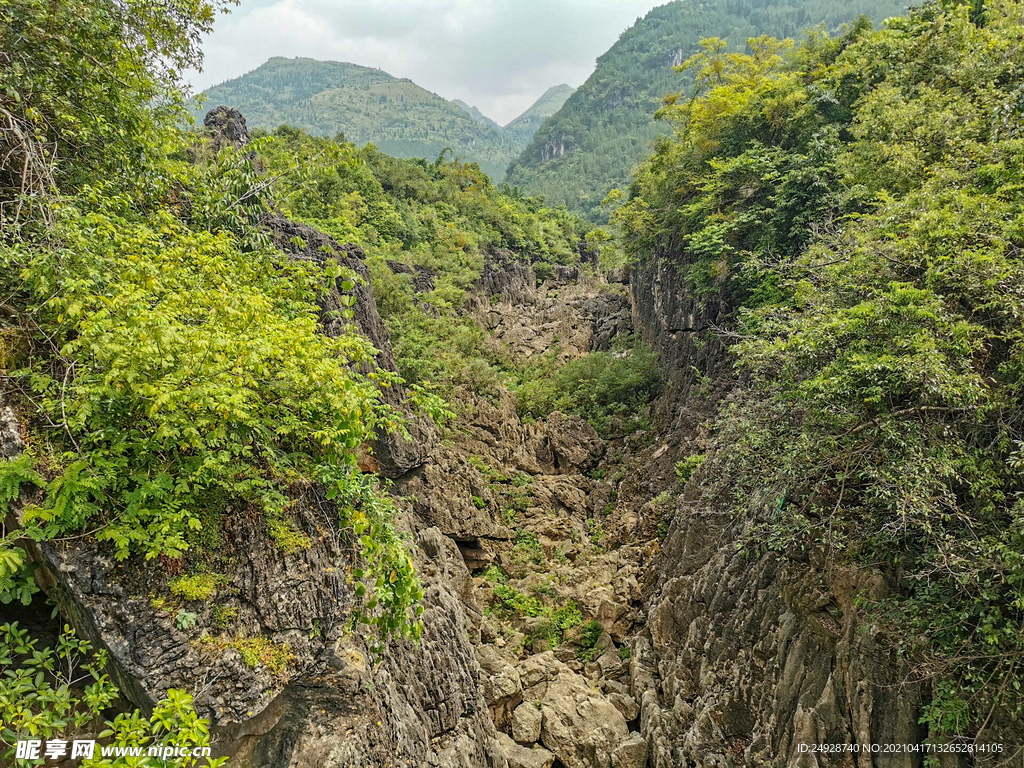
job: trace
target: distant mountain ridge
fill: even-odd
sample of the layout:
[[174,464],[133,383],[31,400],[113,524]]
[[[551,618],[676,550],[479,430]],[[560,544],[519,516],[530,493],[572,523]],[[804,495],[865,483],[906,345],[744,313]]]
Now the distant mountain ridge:
[[477,107],[470,105],[459,99],[455,99],[451,102],[457,106],[468,114],[474,119],[483,124],[500,130],[501,126],[496,122],[482,113]]
[[558,112],[568,98],[574,93],[576,89],[566,84],[561,84],[550,88],[528,109],[505,126],[506,131],[514,133],[522,142],[525,147],[539,128],[547,118]]
[[569,86],[555,86],[516,120],[525,120],[509,131],[462,101],[449,101],[406,78],[397,78],[379,69],[343,62],[298,58],[274,57],[250,72],[206,90],[204,109],[194,111],[199,118],[205,110],[222,104],[237,108],[246,116],[249,127],[272,130],[285,123],[315,135],[332,136],[340,133],[356,144],[374,143],[381,151],[396,157],[421,157],[433,160],[447,148],[466,160],[475,161],[496,183],[504,177],[508,164],[523,148],[542,121],[531,116],[553,114],[551,92]]
[[899,0],[850,0],[841,4],[831,0],[720,0],[716,3],[703,3],[696,0],[676,0],[652,10],[624,32],[612,47],[598,59],[594,72],[534,134],[520,156],[510,165],[506,180],[532,195],[543,195],[549,205],[564,204],[577,213],[599,222],[604,217],[600,204],[610,189],[627,184],[631,169],[651,152],[651,142],[669,129],[652,118],[665,95],[689,88],[689,75],[677,76],[673,69],[697,50],[699,39],[714,36],[728,39],[731,48],[742,48],[749,37],[766,34],[778,37],[799,37],[805,29],[822,23],[829,31],[864,14],[877,23],[888,16],[902,13],[908,4]]

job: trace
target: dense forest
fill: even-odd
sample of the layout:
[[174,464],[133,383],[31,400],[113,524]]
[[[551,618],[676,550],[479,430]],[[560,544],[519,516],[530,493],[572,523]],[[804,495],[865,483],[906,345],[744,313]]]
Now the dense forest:
[[702,499],[753,517],[745,546],[758,555],[827,561],[834,567],[881,566],[899,586],[887,599],[866,599],[861,608],[924,678],[936,680],[925,721],[938,732],[972,738],[997,712],[1019,713],[1022,703],[1016,678],[1024,646],[1021,447],[1024,418],[1020,395],[1024,212],[1024,100],[1020,80],[1024,51],[1024,5],[1014,0],[996,0],[980,5],[932,2],[873,31],[865,19],[835,38],[817,32],[798,45],[765,37],[749,40],[750,54],[730,53],[721,40],[706,40],[684,66],[696,83],[696,98],[670,99],[661,114],[674,131],[638,169],[626,203],[614,214],[628,249],[639,259],[667,253],[694,293],[732,306],[732,325],[725,332],[744,382],[717,420],[714,447],[705,463]]
[[700,38],[717,37],[727,40],[732,51],[743,51],[747,38],[765,33],[780,38],[801,36],[803,30],[820,25],[831,30],[863,13],[876,21],[903,11],[905,4],[891,0],[857,0],[851,3],[835,3],[824,0],[720,0],[709,2],[674,1],[654,9],[621,35],[617,43],[598,59],[594,73],[538,131],[521,155],[510,166],[505,180],[532,195],[543,195],[550,205],[567,205],[571,210],[593,221],[605,221],[607,214],[600,206],[610,190],[626,185],[632,168],[649,154],[653,139],[668,132],[668,127],[653,118],[666,95],[681,91],[689,96],[690,76],[679,77],[673,69],[697,50]]
[[[508,132],[469,106],[451,102],[405,79],[396,78],[383,71],[354,64],[310,59],[273,57],[251,72],[206,90],[203,106],[192,111],[193,117],[200,119],[207,109],[223,104],[242,110],[250,127],[272,129],[284,124],[301,128],[314,135],[333,137],[338,134],[358,145],[373,143],[379,150],[395,157],[418,157],[432,160],[447,150],[460,158],[475,162],[493,179],[502,179],[509,162],[528,142],[539,121],[526,121],[526,127]],[[548,92],[523,117],[537,113],[546,117],[558,108]]]

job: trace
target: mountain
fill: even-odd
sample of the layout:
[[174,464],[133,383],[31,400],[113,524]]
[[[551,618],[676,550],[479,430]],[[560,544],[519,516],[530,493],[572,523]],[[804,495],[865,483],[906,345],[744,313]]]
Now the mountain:
[[473,119],[482,124],[496,129],[501,130],[501,126],[490,118],[483,114],[477,107],[468,105],[467,103],[459,99],[454,99],[451,103],[455,105],[471,116]]
[[690,75],[678,75],[672,70],[696,51],[700,38],[716,36],[727,39],[734,50],[741,50],[748,37],[766,34],[778,37],[800,36],[803,30],[821,24],[831,30],[864,13],[876,21],[902,12],[906,5],[898,0],[852,0],[843,4],[832,0],[721,0],[717,3],[677,0],[654,9],[623,33],[613,47],[599,58],[594,72],[537,131],[519,157],[510,165],[506,179],[530,194],[543,194],[549,204],[566,204],[570,209],[595,221],[603,218],[600,204],[609,189],[627,184],[631,169],[649,153],[653,138],[668,133],[668,128],[652,118],[666,95],[688,88]]
[[521,141],[524,147],[528,144],[545,119],[556,113],[576,89],[568,85],[562,84],[550,88],[528,109],[505,126],[505,130],[515,135],[517,139]]
[[[385,153],[398,157],[422,157],[432,160],[447,148],[466,160],[475,161],[492,179],[501,180],[508,164],[525,144],[482,115],[449,101],[403,78],[397,78],[381,70],[348,63],[300,58],[273,57],[253,71],[209,89],[205,94],[205,107],[224,105],[241,109],[251,128],[272,129],[286,123],[317,135],[330,136],[340,133],[355,144],[373,143]],[[200,118],[203,110],[193,113]]]

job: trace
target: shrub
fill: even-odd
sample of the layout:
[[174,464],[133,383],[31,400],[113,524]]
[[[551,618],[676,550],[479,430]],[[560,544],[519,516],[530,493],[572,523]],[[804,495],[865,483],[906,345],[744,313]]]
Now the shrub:
[[[38,648],[38,642],[15,623],[0,625],[0,720],[5,732],[0,754],[9,765],[14,765],[15,742],[25,739],[64,740],[75,738],[119,703],[119,692],[105,671],[108,659],[106,651],[94,651],[90,643],[77,638],[73,630],[65,625],[57,637],[54,647]],[[171,688],[147,718],[137,710],[123,712],[107,722],[101,736],[111,742],[138,745],[145,751],[158,745],[205,746],[209,744],[209,723],[194,712],[191,695]],[[215,767],[223,764],[226,757],[209,761],[191,758],[174,758],[169,764],[182,768],[201,765]]]
[[521,415],[544,416],[556,410],[581,416],[589,421],[600,434],[606,438],[628,434],[644,423],[643,410],[659,390],[661,379],[656,353],[641,344],[635,344],[614,352],[594,352],[559,366],[553,356],[526,368],[520,375],[516,391],[518,407]]
[[680,484],[685,484],[696,470],[702,465],[706,457],[705,453],[691,455],[676,463],[675,468],[675,473]]

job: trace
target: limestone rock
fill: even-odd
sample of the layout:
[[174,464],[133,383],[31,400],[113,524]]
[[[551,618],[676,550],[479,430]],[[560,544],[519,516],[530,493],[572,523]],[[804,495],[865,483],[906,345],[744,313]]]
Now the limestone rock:
[[214,152],[228,146],[238,147],[247,145],[250,140],[245,118],[237,109],[221,105],[208,111],[203,122],[206,129],[211,138]]
[[591,425],[578,416],[572,415],[567,416],[557,411],[550,414],[546,420],[547,433],[556,470],[563,471],[569,469],[584,471],[590,468],[604,452],[604,443]]
[[531,744],[540,740],[542,721],[542,711],[532,702],[524,702],[513,711],[511,723],[512,736],[515,741],[525,744]]
[[17,455],[23,450],[24,444],[20,435],[17,420],[13,411],[10,407],[4,405],[0,400],[0,459],[12,458]]
[[612,768],[647,768],[648,747],[646,740],[638,733],[634,733],[613,752],[611,759]]
[[627,722],[632,722],[639,716],[640,708],[638,704],[633,697],[625,693],[612,692],[608,694],[607,698],[618,710]]
[[613,751],[628,738],[629,732],[624,718],[614,705],[587,684],[584,679],[549,652],[528,658],[519,667],[525,702],[540,701],[542,717],[540,741],[567,768],[589,768],[594,765],[609,765]]
[[508,764],[508,768],[552,768],[555,757],[550,751],[538,746],[528,748],[517,743],[504,734],[499,732],[498,739],[502,753]]
[[483,645],[476,648],[477,659],[484,674],[482,689],[483,697],[490,711],[491,718],[498,728],[503,728],[508,725],[512,713],[522,701],[522,686],[520,673],[505,659],[495,647]]

